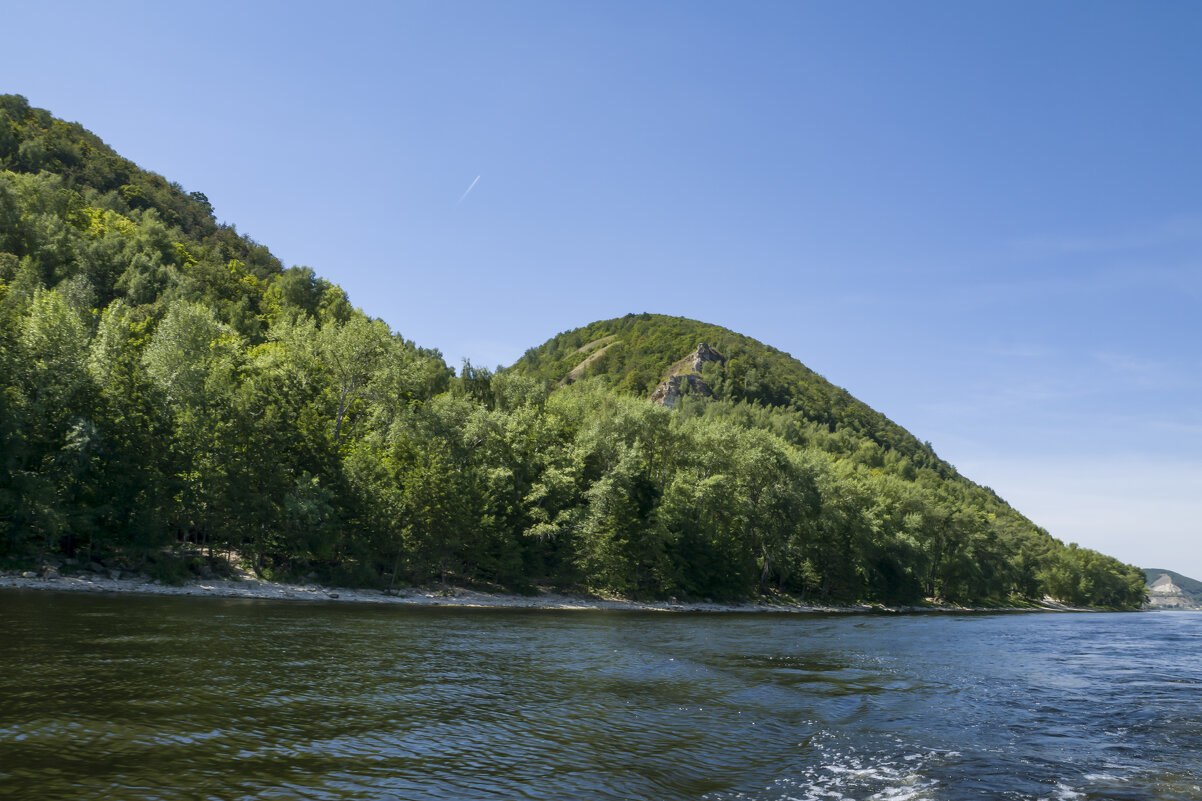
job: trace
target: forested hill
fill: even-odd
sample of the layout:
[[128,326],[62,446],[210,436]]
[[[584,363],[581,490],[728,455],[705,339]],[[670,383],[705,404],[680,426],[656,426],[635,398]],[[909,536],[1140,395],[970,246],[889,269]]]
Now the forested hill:
[[[598,322],[560,334],[528,352],[509,370],[560,386],[590,379],[619,393],[642,398],[662,397],[665,378],[690,371],[704,384],[704,397],[684,383],[674,411],[684,419],[695,418],[769,432],[801,453],[820,454],[841,478],[840,490],[853,486],[874,498],[872,520],[862,522],[873,529],[877,547],[896,554],[929,536],[934,520],[952,528],[966,524],[944,543],[974,578],[970,581],[982,587],[1014,568],[1015,562],[1001,554],[1019,555],[1020,564],[1035,554],[1061,554],[1082,562],[1110,558],[1061,544],[988,489],[977,485],[937,456],[931,446],[805,366],[788,354],[726,328],[685,318],[643,313]],[[902,488],[909,496],[909,508],[928,531],[902,534],[885,521],[899,510],[884,511],[877,504]],[[895,566],[862,569],[887,585],[895,581]],[[680,360],[703,345],[713,355],[698,366]],[[1134,567],[1122,567],[1126,583],[1137,584]],[[1035,595],[1035,581],[1017,594]],[[988,523],[974,532],[974,519]],[[1090,582],[1074,569],[1075,581]],[[1052,594],[1072,594],[1063,586]],[[912,574],[913,566],[899,571]]]
[[[545,586],[630,595],[739,598],[778,593],[815,600],[1000,602],[1049,595],[1077,603],[1131,607],[1143,600],[1143,574],[1104,555],[1058,542],[984,490],[962,479],[909,434],[780,353],[723,329],[670,318],[632,317],[564,335],[498,375],[466,367],[457,377],[437,351],[420,347],[354,308],[342,289],[302,267],[284,268],[265,248],[217,221],[206,197],[137,168],[79,125],[61,122],[17,96],[0,96],[0,558],[16,565],[105,563],[175,580],[242,561],[260,574],[387,587],[439,581],[514,588]],[[670,410],[645,399],[667,370],[690,371],[688,356],[704,341],[723,354],[697,367],[688,387],[713,387],[711,399],[688,393]]]
[[813,438],[813,433],[802,435],[796,428],[817,424],[829,433],[860,445],[869,440],[884,452],[902,456],[915,465],[930,468],[947,477],[955,470],[936,456],[930,445],[919,442],[912,434],[814,372],[788,354],[726,328],[685,318],[643,313],[598,322],[560,334],[540,346],[527,351],[511,370],[553,382],[591,377],[602,378],[608,387],[648,398],[677,361],[703,342],[718,352],[723,359],[703,365],[701,377],[717,399],[779,409],[790,414],[775,417],[777,432],[793,439]]

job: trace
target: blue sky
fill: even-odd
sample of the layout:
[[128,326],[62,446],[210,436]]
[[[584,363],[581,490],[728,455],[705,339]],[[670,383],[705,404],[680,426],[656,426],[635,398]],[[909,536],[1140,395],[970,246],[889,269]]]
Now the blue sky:
[[717,323],[781,348],[905,426],[976,481],[988,485],[1053,534],[1131,561],[1202,577],[1202,87],[1202,6],[1185,2],[890,2],[643,2],[138,3],[23,3],[7,9],[0,87],[90,128],[126,157],[210,198],[219,217],[268,246],[287,264],[306,264],[345,287],[355,303],[421,345],[440,348],[451,363],[506,364],[558,332],[632,311],[677,314]]

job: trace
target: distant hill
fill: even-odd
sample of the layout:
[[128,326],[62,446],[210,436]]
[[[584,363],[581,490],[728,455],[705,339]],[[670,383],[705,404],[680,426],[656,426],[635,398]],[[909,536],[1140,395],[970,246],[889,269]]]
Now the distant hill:
[[1187,594],[1196,595],[1202,597],[1202,581],[1197,580],[1171,570],[1161,569],[1144,568],[1143,571],[1149,585],[1155,581],[1162,575],[1167,574],[1172,579],[1173,583],[1182,588]]
[[[1149,587],[1162,582],[1162,577],[1168,576],[1174,586],[1180,589],[1183,603],[1177,602],[1172,602],[1168,605],[1179,607],[1186,606],[1190,608],[1202,608],[1202,582],[1173,571],[1164,569],[1144,569],[1144,574]],[[1158,593],[1152,590],[1149,594],[1153,606],[1165,606],[1164,600],[1157,597]]]

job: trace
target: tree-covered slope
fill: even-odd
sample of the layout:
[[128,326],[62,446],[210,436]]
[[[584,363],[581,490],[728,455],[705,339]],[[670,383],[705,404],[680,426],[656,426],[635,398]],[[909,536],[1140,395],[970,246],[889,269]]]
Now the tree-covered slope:
[[[1121,572],[1124,587],[1138,585],[1135,569],[1088,550],[1063,545],[1003,501],[991,489],[973,483],[936,455],[932,447],[787,354],[727,328],[685,318],[643,313],[598,322],[560,334],[527,352],[509,371],[560,386],[590,378],[615,391],[635,397],[653,397],[662,380],[681,371],[681,359],[704,343],[723,357],[700,365],[700,373],[713,398],[685,394],[676,410],[684,418],[731,422],[743,428],[765,430],[799,451],[823,455],[825,463],[844,476],[843,489],[854,484],[878,499],[903,486],[913,496],[923,526],[964,514],[988,521],[987,532],[953,534],[935,558],[951,562],[962,558],[978,593],[1034,596],[1044,592],[1080,602],[1094,593],[1091,572]],[[903,584],[917,572],[913,567],[860,565],[858,569],[878,585]],[[883,517],[868,522],[890,560],[906,550],[908,535],[890,531]],[[1000,578],[1012,570],[1012,579]]]
[[[216,221],[206,198],[134,166],[78,124],[64,122],[12,95],[0,98],[0,554],[24,557],[37,553],[152,562],[171,550],[243,551],[260,567],[277,556],[283,564],[357,565],[353,553],[364,548],[353,523],[360,506],[344,463],[371,420],[384,427],[397,409],[446,391],[451,373],[437,352],[420,349],[354,309],[341,289],[303,267],[283,268],[267,249]],[[377,410],[371,402],[386,398],[390,408]]]
[[[718,399],[755,404],[797,413],[798,419],[828,427],[829,432],[844,431],[944,473],[951,473],[951,467],[937,458],[929,445],[919,442],[913,435],[819,375],[788,354],[726,328],[685,318],[643,313],[598,322],[560,334],[538,347],[528,350],[510,370],[554,382],[562,380],[588,359],[575,378],[600,377],[612,388],[648,398],[671,366],[703,342],[723,355],[725,362],[705,364],[703,377]],[[603,345],[603,352],[591,359],[586,358],[602,349],[591,347],[592,343]]]
[[[284,269],[266,248],[216,221],[206,199],[124,160],[78,124],[65,123],[13,96],[0,96],[0,558],[23,562],[74,559],[150,569],[169,579],[243,558],[259,573],[391,586],[440,580],[522,587],[541,585],[633,595],[737,598],[779,592],[810,599],[908,601],[931,597],[968,602],[1051,596],[1080,603],[1131,607],[1142,600],[1143,574],[1106,556],[1057,542],[987,491],[961,478],[909,434],[785,355],[721,328],[670,318],[632,316],[561,336],[498,376],[466,366],[457,378],[436,350],[421,348],[353,307],[343,291],[302,266]],[[663,371],[705,341],[725,357],[700,368],[714,399],[685,396],[672,411],[645,400]]]

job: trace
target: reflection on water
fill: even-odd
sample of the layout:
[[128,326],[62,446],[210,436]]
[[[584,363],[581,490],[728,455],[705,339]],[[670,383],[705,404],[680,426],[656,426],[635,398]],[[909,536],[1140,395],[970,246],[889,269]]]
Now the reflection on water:
[[0,594],[0,797],[18,799],[417,799],[474,798],[835,799],[1202,799],[1202,614],[823,617],[389,608],[208,599],[57,595],[11,592]]

